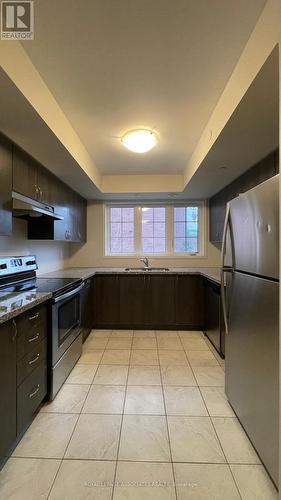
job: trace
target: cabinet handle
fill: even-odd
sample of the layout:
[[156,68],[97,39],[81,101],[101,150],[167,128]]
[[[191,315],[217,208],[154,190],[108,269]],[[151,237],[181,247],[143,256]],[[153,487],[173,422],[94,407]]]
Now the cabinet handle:
[[34,315],[29,317],[29,321],[32,321],[36,319],[40,316],[40,312],[38,312]]
[[39,358],[40,356],[39,352],[33,359],[29,361],[29,365],[30,365],[34,364]]
[[28,343],[29,341],[30,343],[37,340],[38,339],[40,334],[38,333],[37,332],[36,336],[28,339]]
[[29,398],[33,398],[38,392],[40,387],[40,384],[37,385],[35,390],[29,394]]
[[14,333],[12,337],[12,341],[14,342],[16,338],[18,333],[17,329],[17,325],[15,320],[13,319],[12,321],[14,329]]

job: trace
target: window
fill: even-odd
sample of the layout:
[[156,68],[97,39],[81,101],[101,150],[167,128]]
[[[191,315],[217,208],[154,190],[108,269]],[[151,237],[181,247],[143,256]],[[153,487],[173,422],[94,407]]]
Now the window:
[[134,253],[135,249],[134,240],[134,207],[111,207],[109,210],[110,232],[110,255],[119,254],[127,254]]
[[105,214],[105,254],[109,256],[133,255],[138,256],[191,256],[204,256],[204,224],[205,211],[203,202],[163,206],[159,204],[135,206],[136,205],[120,205],[114,204],[106,205]]
[[142,252],[145,254],[161,253],[165,253],[166,249],[166,220],[165,207],[141,207],[141,212],[142,216],[141,221],[141,228]]
[[188,207],[174,207],[174,249],[175,253],[198,253],[198,206],[190,206]]

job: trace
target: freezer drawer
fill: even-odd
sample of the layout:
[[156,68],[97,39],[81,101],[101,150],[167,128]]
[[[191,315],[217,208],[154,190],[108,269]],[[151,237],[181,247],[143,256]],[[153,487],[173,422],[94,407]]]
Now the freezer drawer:
[[229,333],[226,339],[226,394],[234,410],[267,469],[277,485],[278,479],[278,379],[279,375],[278,362],[279,310],[279,283],[241,273],[235,272],[233,276],[231,305],[229,317]]

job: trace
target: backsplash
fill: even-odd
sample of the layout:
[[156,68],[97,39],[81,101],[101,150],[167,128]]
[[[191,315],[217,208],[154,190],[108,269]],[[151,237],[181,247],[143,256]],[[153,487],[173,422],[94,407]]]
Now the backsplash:
[[69,251],[69,243],[64,242],[44,241],[39,241],[27,240],[26,229],[26,222],[18,219],[13,219],[13,235],[10,237],[0,236],[0,256],[17,255],[23,255],[34,254],[36,255],[39,268],[37,274],[41,274],[68,267]]

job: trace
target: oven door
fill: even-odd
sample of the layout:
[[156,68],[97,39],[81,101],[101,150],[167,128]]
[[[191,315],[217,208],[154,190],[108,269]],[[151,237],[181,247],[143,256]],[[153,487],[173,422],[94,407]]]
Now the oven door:
[[79,287],[53,299],[52,308],[52,366],[54,366],[79,334],[81,330],[81,291],[84,285],[83,282]]

